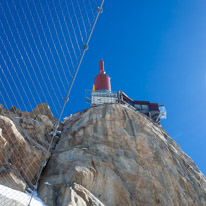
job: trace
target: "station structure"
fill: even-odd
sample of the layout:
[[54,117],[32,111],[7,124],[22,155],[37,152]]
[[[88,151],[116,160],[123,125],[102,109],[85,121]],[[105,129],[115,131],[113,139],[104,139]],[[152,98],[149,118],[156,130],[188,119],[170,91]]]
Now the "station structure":
[[122,91],[112,92],[111,89],[111,80],[109,76],[106,73],[104,69],[104,61],[100,59],[99,64],[99,74],[95,77],[94,81],[93,90],[86,90],[86,99],[87,103],[91,104],[92,107],[103,104],[122,104],[149,117],[151,119],[157,124],[161,124],[160,121],[162,119],[166,119],[166,113],[165,106],[163,105],[158,105],[158,103],[151,103],[148,101],[140,101],[134,100],[129,97]]

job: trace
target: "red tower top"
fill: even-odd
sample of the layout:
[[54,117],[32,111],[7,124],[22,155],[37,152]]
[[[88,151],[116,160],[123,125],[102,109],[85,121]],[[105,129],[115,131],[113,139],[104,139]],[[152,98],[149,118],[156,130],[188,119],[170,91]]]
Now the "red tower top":
[[101,74],[105,74],[104,67],[104,62],[105,61],[101,60],[99,62],[99,73]]
[[105,61],[101,60],[99,62],[99,73],[95,78],[94,83],[95,81],[95,90],[106,90],[111,91],[111,87],[110,78],[109,76],[105,74],[104,67],[104,62]]

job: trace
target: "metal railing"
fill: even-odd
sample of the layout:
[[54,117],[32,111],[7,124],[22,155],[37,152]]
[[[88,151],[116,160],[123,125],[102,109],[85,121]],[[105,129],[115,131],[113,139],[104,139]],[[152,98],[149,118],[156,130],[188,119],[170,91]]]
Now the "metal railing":
[[97,90],[99,91],[91,90],[86,90],[85,95],[86,93],[86,102],[90,104],[92,106],[108,103],[111,103],[116,104],[120,101],[118,101],[118,97],[117,92],[112,92],[105,90]]

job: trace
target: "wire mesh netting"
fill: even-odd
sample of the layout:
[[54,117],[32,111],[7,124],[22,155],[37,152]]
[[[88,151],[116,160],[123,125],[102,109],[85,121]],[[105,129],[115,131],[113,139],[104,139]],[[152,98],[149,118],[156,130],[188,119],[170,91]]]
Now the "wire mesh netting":
[[[38,181],[39,175],[49,156],[53,141],[58,137],[58,132],[59,124],[57,120],[61,118],[62,111],[68,98],[80,65],[88,44],[99,14],[102,10],[103,0],[72,0],[68,1],[64,0],[51,1],[31,0],[4,0],[0,2],[0,63],[0,184],[10,187],[16,190],[24,191],[30,188],[34,190]],[[29,204],[29,197],[25,204]],[[5,202],[0,205],[7,205],[7,202]],[[0,191],[4,190],[0,187]],[[23,196],[19,199],[27,197]]]

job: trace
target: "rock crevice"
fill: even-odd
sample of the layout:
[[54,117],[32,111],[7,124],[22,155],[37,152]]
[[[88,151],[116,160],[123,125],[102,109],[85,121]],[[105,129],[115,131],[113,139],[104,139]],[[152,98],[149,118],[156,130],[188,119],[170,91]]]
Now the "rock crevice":
[[47,152],[51,139],[50,135],[52,131],[54,125],[57,121],[52,114],[47,103],[39,104],[32,112],[22,112],[13,106],[12,106],[10,110],[5,109],[2,104],[0,107],[0,175],[0,184],[22,191],[29,187],[33,187],[33,184],[35,184],[39,169],[45,159],[48,159],[50,155],[50,151],[47,157]]

